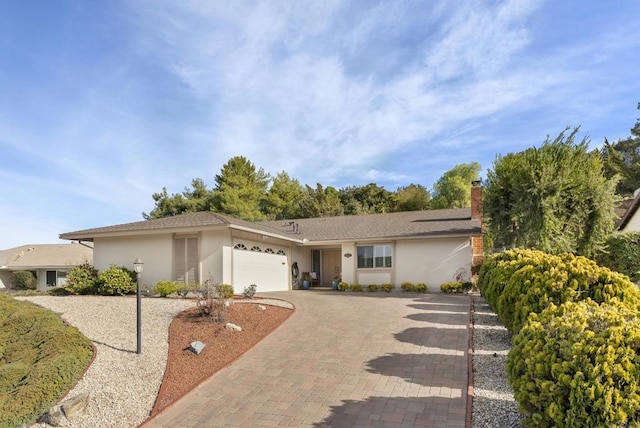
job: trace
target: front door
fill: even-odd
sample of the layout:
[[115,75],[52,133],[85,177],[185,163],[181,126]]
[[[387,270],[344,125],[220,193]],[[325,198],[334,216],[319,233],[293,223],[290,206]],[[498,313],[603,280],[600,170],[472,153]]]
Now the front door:
[[322,285],[327,286],[331,285],[331,282],[334,277],[341,275],[341,252],[338,248],[337,250],[322,250],[322,268],[321,277]]

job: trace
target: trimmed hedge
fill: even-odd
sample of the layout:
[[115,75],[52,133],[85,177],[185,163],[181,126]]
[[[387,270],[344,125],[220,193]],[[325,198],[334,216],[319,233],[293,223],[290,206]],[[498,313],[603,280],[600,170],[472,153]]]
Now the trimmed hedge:
[[512,250],[498,256],[481,269],[480,288],[490,305],[510,332],[517,333],[526,321],[530,313],[540,313],[552,303],[558,305],[568,301],[578,301],[590,298],[598,303],[608,303],[614,299],[636,308],[640,308],[640,291],[626,276],[599,266],[590,259],[570,254],[552,255],[538,251],[526,250]]
[[473,282],[447,282],[440,285],[440,290],[445,293],[466,293],[470,291],[473,287]]
[[514,338],[513,347],[508,357],[507,372],[526,424],[531,426],[586,427],[638,426],[640,422],[640,357],[638,353],[640,345],[640,321],[636,310],[616,303],[600,305],[590,299],[579,302],[567,302],[559,306],[552,303],[540,314],[532,314],[528,322]]
[[40,308],[29,302],[18,301],[8,296],[0,294],[0,426],[5,427],[21,426],[32,422],[55,404],[57,400],[67,392],[81,376],[93,357],[93,348],[90,341],[75,328],[67,325],[53,312]]

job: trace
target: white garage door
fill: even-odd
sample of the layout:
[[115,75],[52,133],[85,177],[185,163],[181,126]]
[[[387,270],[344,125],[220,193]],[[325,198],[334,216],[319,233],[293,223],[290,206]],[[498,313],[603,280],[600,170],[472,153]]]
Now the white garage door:
[[244,288],[252,284],[257,284],[257,293],[271,291],[285,291],[289,289],[289,269],[287,256],[279,254],[239,249],[233,249],[233,283],[236,293],[241,294]]

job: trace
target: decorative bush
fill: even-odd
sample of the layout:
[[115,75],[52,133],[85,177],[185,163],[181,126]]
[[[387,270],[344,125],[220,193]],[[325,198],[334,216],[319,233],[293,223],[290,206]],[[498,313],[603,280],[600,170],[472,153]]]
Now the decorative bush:
[[243,293],[244,297],[251,299],[255,296],[256,292],[257,286],[256,284],[252,284],[246,287],[245,286]]
[[99,293],[105,295],[124,295],[132,293],[136,290],[136,285],[131,277],[130,271],[111,264],[110,268],[99,273],[97,280]]
[[400,285],[402,290],[406,292],[412,292],[416,290],[414,284],[410,282],[402,282]]
[[67,284],[65,288],[69,289],[72,294],[98,294],[97,285],[97,280],[98,272],[90,263],[85,263],[75,267],[67,273]]
[[615,303],[599,305],[588,299],[580,302],[568,302],[558,306],[552,303],[540,314],[532,314],[528,322],[514,338],[513,347],[508,357],[507,372],[517,400],[529,426],[590,427],[637,426],[640,419],[640,320],[636,310]]
[[39,308],[28,302],[21,302],[0,293],[0,426],[5,427],[26,426],[53,406],[59,398],[63,396],[81,376],[93,356],[93,348],[90,341],[75,328],[67,325],[53,312]]
[[605,243],[606,248],[606,252],[601,252],[596,258],[597,263],[600,265],[629,276],[632,281],[636,283],[640,282],[640,232],[622,232],[611,235]]
[[177,292],[183,284],[178,282],[168,281],[160,281],[154,285],[153,290],[154,292],[162,297],[166,297]]
[[367,286],[367,290],[370,292],[374,292],[378,291],[379,288],[377,284],[370,284]]
[[189,293],[197,293],[200,288],[200,284],[196,283],[187,283],[177,282],[178,286],[176,293],[183,298],[187,297]]
[[414,288],[416,292],[422,293],[426,293],[428,289],[428,288],[427,284],[423,283],[417,283]]
[[350,288],[349,287],[348,283],[344,282],[340,282],[338,285],[338,290],[341,291],[346,291]]
[[381,285],[381,289],[386,292],[389,293],[394,289],[394,285],[390,283],[384,283]]
[[440,285],[440,290],[445,293],[465,293],[470,291],[473,287],[473,282],[447,282]]
[[27,290],[35,290],[37,287],[37,280],[34,274],[30,271],[15,271],[12,275],[12,280],[13,284],[16,289]]
[[524,324],[530,313],[540,313],[551,303],[557,305],[570,301],[578,301],[590,298],[598,303],[609,303],[613,299],[636,308],[640,308],[640,291],[626,276],[599,266],[593,261],[584,257],[565,254],[555,256],[542,253],[539,257],[530,259],[530,264],[513,273],[498,301],[497,313],[506,328],[516,334]]
[[234,289],[232,285],[228,284],[216,284],[215,286],[218,293],[221,297],[222,298],[226,299],[233,298],[234,294]]
[[361,292],[363,291],[363,287],[359,284],[358,283],[354,283],[349,286],[349,290],[353,292]]

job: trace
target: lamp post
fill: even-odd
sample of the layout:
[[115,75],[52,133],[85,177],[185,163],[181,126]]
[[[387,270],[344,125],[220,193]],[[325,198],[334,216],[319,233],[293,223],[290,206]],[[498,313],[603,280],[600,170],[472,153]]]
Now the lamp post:
[[137,283],[137,338],[137,354],[142,354],[141,335],[141,320],[142,322],[141,314],[141,289],[140,285],[144,262],[138,257],[133,263],[134,269],[136,273]]

